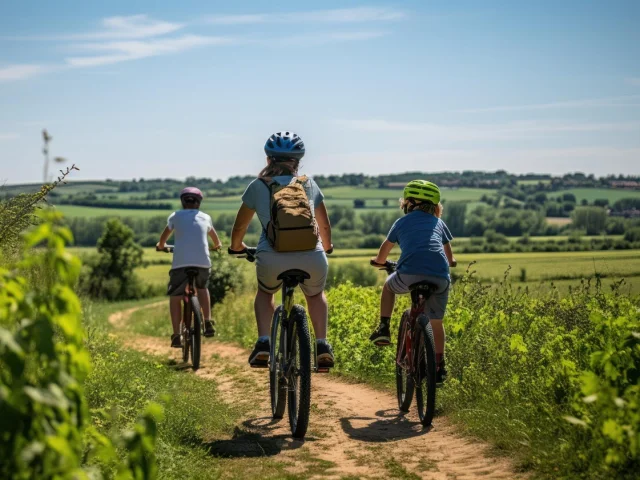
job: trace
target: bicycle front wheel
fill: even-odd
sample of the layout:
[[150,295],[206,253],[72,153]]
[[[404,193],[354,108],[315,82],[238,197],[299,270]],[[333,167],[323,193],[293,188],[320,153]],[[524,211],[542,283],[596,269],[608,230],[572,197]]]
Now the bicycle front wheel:
[[287,382],[288,392],[288,410],[291,430],[294,438],[303,439],[308,428],[310,409],[311,381],[311,354],[310,337],[305,309],[298,305],[294,305],[289,319],[288,340],[291,346],[286,364],[289,365]]
[[396,365],[396,379],[398,407],[401,412],[408,412],[412,401],[415,388],[413,378],[410,371],[410,359],[407,350],[406,338],[410,330],[410,310],[407,309],[403,314],[399,328],[397,344]]
[[190,331],[192,368],[196,370],[200,367],[201,353],[201,337],[203,321],[202,320],[202,314],[199,302],[196,296],[190,297],[191,308],[193,319]]
[[416,338],[417,342],[416,375],[416,397],[418,408],[419,419],[423,426],[431,426],[435,411],[436,389],[436,358],[432,327],[428,319],[425,315],[421,315],[417,318],[416,325],[417,333]]
[[286,407],[287,391],[287,386],[283,374],[283,360],[284,350],[282,322],[282,306],[278,306],[274,314],[271,326],[269,375],[272,416],[275,419],[282,419]]

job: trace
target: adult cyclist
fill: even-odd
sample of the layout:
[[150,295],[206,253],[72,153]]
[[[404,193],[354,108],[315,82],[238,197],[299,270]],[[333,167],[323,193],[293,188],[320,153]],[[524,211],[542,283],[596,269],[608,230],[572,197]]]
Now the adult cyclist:
[[231,237],[231,250],[240,251],[246,248],[243,240],[250,222],[256,212],[264,230],[258,244],[256,256],[256,268],[258,287],[254,305],[259,337],[249,358],[249,362],[252,367],[267,367],[270,347],[270,325],[274,312],[274,294],[282,287],[282,281],[276,278],[283,272],[292,269],[301,269],[307,272],[311,277],[300,286],[305,296],[317,343],[317,356],[318,366],[322,368],[330,368],[334,366],[334,358],[332,348],[326,339],[328,319],[328,305],[324,290],[328,269],[328,264],[325,252],[331,249],[331,229],[323,195],[317,184],[310,177],[305,184],[305,190],[319,229],[319,237],[315,250],[292,252],[276,252],[269,243],[265,230],[270,220],[271,192],[266,182],[274,181],[281,185],[287,185],[297,176],[300,162],[305,153],[304,143],[298,135],[292,132],[278,132],[268,138],[264,147],[267,156],[266,165],[255,180],[250,183],[242,197],[242,204],[237,214]]

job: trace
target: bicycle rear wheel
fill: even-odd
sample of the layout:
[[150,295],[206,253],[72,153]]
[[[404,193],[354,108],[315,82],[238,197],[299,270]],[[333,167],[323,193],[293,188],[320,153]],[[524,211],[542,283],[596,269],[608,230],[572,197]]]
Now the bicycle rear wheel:
[[201,353],[201,338],[203,321],[202,320],[202,314],[199,302],[196,296],[192,296],[190,299],[191,305],[191,309],[193,316],[193,320],[190,330],[192,369],[196,370],[200,367]]
[[291,346],[287,363],[290,367],[288,381],[288,410],[291,430],[294,438],[304,439],[308,426],[310,410],[311,378],[311,354],[310,337],[305,310],[300,305],[295,305],[292,310],[289,321],[288,340]]
[[396,363],[396,379],[398,407],[401,412],[408,412],[412,401],[415,387],[413,378],[410,371],[410,359],[407,355],[405,339],[410,328],[409,320],[410,318],[410,311],[407,309],[403,314],[398,332]]
[[189,361],[190,345],[191,340],[190,336],[191,314],[191,307],[189,303],[185,301],[183,304],[183,315],[181,325],[180,323],[182,342],[182,361],[185,363]]
[[418,408],[419,419],[423,426],[431,426],[435,411],[436,389],[436,363],[435,346],[433,336],[432,327],[428,319],[425,315],[420,315],[417,319],[416,323],[417,333],[416,337],[417,341],[416,390],[416,397]]
[[274,313],[271,328],[270,362],[269,366],[270,376],[269,374],[272,415],[273,419],[282,419],[286,407],[287,393],[287,385],[283,378],[283,357],[284,353],[283,348],[283,331],[281,327],[283,307],[279,305]]

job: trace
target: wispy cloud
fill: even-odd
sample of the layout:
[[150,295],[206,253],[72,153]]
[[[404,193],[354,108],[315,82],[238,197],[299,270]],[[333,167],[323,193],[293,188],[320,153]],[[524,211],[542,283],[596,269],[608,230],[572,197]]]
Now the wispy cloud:
[[0,132],[0,141],[14,140],[15,139],[19,138],[19,135],[16,133],[4,133]]
[[519,105],[511,105],[484,107],[459,110],[459,112],[466,113],[521,111],[581,108],[610,107],[635,107],[640,106],[640,95],[623,96],[602,98],[552,102],[548,103]]
[[416,122],[411,123],[372,119],[373,120],[335,120],[338,125],[360,131],[412,134],[420,134],[423,140],[487,141],[492,140],[503,140],[534,137],[576,132],[593,132],[606,131],[623,132],[636,131],[640,133],[640,122],[586,123],[536,122],[513,122],[497,124],[455,124],[449,125],[443,124]]
[[630,77],[626,79],[625,78],[626,83],[633,86],[640,87],[640,77]]
[[50,70],[50,67],[36,64],[16,64],[3,67],[0,67],[0,82],[20,80],[30,78]]
[[233,43],[232,39],[225,37],[213,37],[194,35],[185,35],[180,37],[140,41],[120,41],[83,44],[75,47],[85,50],[97,52],[110,52],[103,55],[94,55],[70,57],[65,59],[67,65],[74,67],[90,67],[110,64],[161,55],[172,54],[207,45],[221,45]]
[[296,47],[321,45],[338,42],[361,41],[377,38],[385,36],[388,32],[380,31],[352,31],[348,32],[323,32],[279,37],[259,38],[254,38],[249,43],[268,46],[287,46]]
[[276,13],[229,15],[211,15],[204,20],[208,23],[218,25],[241,25],[267,23],[285,23],[289,24],[304,23],[356,23],[397,20],[405,17],[405,13],[394,8],[386,7],[358,7],[354,8],[319,10],[304,12]]

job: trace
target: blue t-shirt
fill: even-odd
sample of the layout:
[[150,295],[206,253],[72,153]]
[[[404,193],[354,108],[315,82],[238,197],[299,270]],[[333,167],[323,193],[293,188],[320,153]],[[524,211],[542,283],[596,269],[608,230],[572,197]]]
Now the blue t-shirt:
[[442,245],[450,242],[453,238],[448,228],[444,222],[435,216],[418,210],[414,210],[396,221],[387,235],[387,240],[400,246],[402,251],[398,264],[397,271],[402,274],[419,275],[428,275],[449,278],[449,264]]

